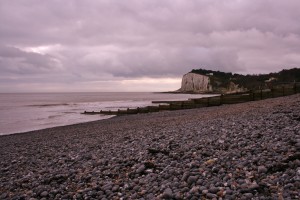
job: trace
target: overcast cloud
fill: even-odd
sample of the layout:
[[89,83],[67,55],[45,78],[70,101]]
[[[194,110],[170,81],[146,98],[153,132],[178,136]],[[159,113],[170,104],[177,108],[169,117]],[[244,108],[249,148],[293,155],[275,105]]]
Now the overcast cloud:
[[52,92],[75,91],[155,91],[174,90],[180,87],[180,80],[183,74],[197,68],[203,68],[238,73],[266,73],[278,71],[285,68],[299,67],[300,57],[300,0],[158,0],[51,0],[47,1],[33,0],[0,0],[0,92]]

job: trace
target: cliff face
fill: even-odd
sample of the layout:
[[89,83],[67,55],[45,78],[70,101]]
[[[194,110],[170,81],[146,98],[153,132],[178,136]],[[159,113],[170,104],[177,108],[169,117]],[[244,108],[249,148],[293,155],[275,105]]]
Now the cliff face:
[[188,73],[183,76],[182,81],[181,88],[177,91],[182,92],[201,93],[212,92],[212,87],[210,83],[210,79],[208,76],[192,73]]
[[286,82],[300,82],[300,68],[294,68],[287,70],[283,70],[277,73],[264,74],[256,75],[248,75],[234,74],[226,72],[215,71],[202,69],[195,69],[188,73],[183,76],[182,81],[181,88],[174,92],[185,93],[229,93],[244,92],[248,90],[263,89],[268,89]]
[[238,92],[248,90],[259,89],[263,88],[264,89],[268,89],[286,82],[300,82],[300,68],[293,68],[291,69],[285,69],[279,72],[271,73],[267,74],[251,75],[234,74],[229,72],[225,72],[209,70],[201,69],[192,69],[191,73],[199,74],[208,76],[210,79],[210,84],[212,85],[213,91],[223,91],[227,93],[230,92]]
[[182,79],[181,88],[176,92],[187,93],[209,93],[213,92],[218,93],[232,93],[241,92],[245,91],[245,88],[241,87],[239,87],[239,85],[232,82],[231,81],[223,86],[217,81],[218,84],[212,85],[212,81],[215,77],[212,75],[203,75],[190,72],[190,73],[185,74]]

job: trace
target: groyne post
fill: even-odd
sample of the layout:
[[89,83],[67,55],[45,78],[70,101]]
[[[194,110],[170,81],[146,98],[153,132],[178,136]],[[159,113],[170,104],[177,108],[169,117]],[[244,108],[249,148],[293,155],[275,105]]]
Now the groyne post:
[[282,87],[282,93],[284,97],[285,95],[285,89],[283,85]]
[[223,101],[223,94],[221,94],[220,97],[220,105],[222,105]]
[[252,101],[255,101],[255,95],[254,90],[250,90],[252,91],[250,92],[252,97]]
[[274,98],[274,90],[272,86],[271,91],[271,97]]
[[261,88],[260,93],[260,98],[262,101],[263,97],[263,90]]

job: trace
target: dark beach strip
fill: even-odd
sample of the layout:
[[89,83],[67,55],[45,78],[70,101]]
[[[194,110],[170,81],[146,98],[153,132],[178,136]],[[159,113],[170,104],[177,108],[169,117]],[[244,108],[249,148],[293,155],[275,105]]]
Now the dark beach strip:
[[183,110],[115,117],[110,119],[19,134],[0,136],[0,199],[202,199],[299,199],[300,179],[300,94],[290,96],[232,105],[226,105],[188,110]]

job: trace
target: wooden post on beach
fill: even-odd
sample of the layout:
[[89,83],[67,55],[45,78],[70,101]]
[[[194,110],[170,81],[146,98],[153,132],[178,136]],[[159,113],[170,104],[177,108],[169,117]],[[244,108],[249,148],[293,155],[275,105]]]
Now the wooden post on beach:
[[209,96],[207,99],[207,107],[209,107]]
[[274,98],[274,90],[272,86],[271,91],[271,97]]
[[223,99],[223,94],[221,94],[220,97],[220,105],[222,105]]
[[251,90],[252,97],[252,101],[255,101],[255,94],[254,90]]
[[297,86],[295,81],[294,83],[294,87],[293,85],[294,93],[295,95],[297,92]]
[[284,97],[285,95],[285,89],[283,85],[282,87],[282,93]]

